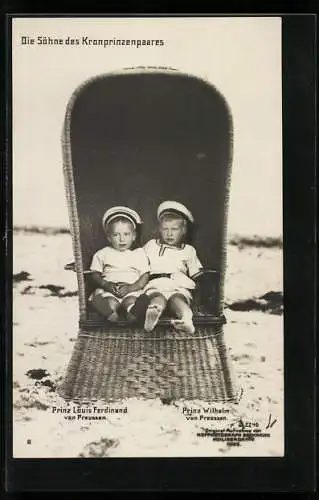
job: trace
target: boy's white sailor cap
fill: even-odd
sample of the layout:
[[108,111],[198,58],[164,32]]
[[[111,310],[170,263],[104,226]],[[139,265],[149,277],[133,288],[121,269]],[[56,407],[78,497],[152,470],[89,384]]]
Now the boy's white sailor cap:
[[188,208],[186,206],[179,202],[175,201],[163,201],[159,206],[157,212],[157,216],[159,220],[163,214],[166,213],[174,213],[180,215],[181,215],[189,221],[189,222],[194,223],[194,218],[192,214]]
[[134,228],[138,225],[142,224],[142,221],[138,213],[132,209],[128,207],[122,206],[116,206],[107,210],[104,214],[102,219],[102,223],[104,230],[110,222],[116,218],[121,217],[125,218],[133,224]]

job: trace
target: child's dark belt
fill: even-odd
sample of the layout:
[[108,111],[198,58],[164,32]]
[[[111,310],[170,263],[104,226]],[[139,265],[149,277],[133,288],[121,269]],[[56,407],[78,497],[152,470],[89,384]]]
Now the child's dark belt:
[[171,277],[171,273],[159,273],[157,274],[152,274],[149,279],[150,280],[151,280],[159,278],[169,278]]

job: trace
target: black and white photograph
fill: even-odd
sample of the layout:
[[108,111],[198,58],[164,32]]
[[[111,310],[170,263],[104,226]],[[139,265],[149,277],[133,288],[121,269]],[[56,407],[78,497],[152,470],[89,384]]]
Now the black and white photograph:
[[13,18],[12,26],[13,315],[12,352],[13,374],[13,458],[252,457],[281,457],[285,456],[283,321],[282,114],[281,17],[218,17],[112,18]]

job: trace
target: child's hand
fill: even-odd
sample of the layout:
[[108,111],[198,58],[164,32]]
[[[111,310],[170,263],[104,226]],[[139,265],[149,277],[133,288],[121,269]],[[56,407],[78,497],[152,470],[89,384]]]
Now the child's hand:
[[132,287],[130,284],[124,283],[119,283],[116,285],[117,291],[117,295],[121,298],[122,298],[132,291]]
[[109,282],[106,287],[105,289],[109,292],[118,297],[119,297],[118,290],[118,285],[116,283],[110,282]]

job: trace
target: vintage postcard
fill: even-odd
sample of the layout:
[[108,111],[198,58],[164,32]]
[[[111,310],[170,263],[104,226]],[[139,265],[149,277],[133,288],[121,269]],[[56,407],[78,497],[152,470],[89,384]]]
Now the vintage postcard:
[[238,17],[87,18],[21,17],[12,18],[13,270],[13,458],[178,457],[284,457],[283,255],[282,244],[282,116],[281,17]]

